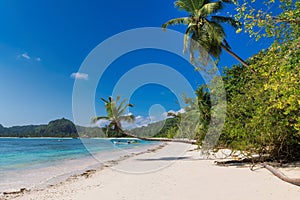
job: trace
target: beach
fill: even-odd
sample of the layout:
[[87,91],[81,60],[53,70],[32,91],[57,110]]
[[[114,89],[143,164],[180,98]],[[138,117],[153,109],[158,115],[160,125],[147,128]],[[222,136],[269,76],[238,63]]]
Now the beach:
[[[279,179],[263,168],[257,168],[254,172],[247,167],[224,167],[216,166],[213,160],[202,159],[199,151],[195,150],[195,146],[186,144],[174,143],[169,143],[166,145],[162,145],[134,155],[122,157],[122,159],[108,162],[99,169],[89,170],[84,173],[73,176],[57,184],[49,186],[45,188],[28,191],[22,193],[6,195],[1,196],[1,199],[16,199],[21,200],[38,199],[75,200],[98,199],[119,200],[123,199],[134,200],[145,200],[160,199],[167,200],[176,199],[180,200],[201,199],[241,199],[245,200],[259,199],[268,200],[297,199],[300,194],[300,187],[284,182]],[[300,171],[299,166],[291,168],[283,169],[283,172],[292,177],[300,177]]]

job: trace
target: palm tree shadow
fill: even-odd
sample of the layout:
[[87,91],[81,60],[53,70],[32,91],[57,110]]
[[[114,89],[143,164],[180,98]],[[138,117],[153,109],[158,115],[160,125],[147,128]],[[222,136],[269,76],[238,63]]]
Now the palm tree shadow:
[[156,158],[140,159],[135,159],[138,161],[169,161],[184,160],[195,160],[190,157],[186,156],[181,156],[183,157],[166,157]]

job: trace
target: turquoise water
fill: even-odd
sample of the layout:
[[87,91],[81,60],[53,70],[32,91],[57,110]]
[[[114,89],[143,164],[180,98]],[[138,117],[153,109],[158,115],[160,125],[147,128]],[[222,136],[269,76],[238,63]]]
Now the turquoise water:
[[127,144],[123,143],[118,144],[114,144],[108,139],[73,139],[53,138],[49,139],[31,138],[0,138],[0,175],[7,171],[25,169],[40,168],[38,167],[50,165],[56,162],[59,162],[63,160],[69,160],[79,158],[94,153],[106,151],[110,151],[131,148],[147,144],[151,144],[154,142],[148,142],[139,140],[139,143],[131,143]]
[[80,174],[82,171],[96,167],[107,161],[117,159],[121,156],[123,156],[142,151],[145,151],[149,146],[159,144],[156,142],[149,142],[133,139],[118,139],[114,140],[106,139],[75,139],[53,138],[0,138],[0,193],[6,191],[15,191],[21,188],[32,188],[57,183],[63,180],[73,174]]

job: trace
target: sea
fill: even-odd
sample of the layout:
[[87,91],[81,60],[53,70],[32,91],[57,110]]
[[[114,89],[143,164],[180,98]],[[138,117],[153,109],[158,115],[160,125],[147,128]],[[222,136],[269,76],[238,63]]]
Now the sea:
[[89,169],[95,169],[100,167],[106,162],[118,159],[123,156],[128,156],[128,155],[144,151],[151,146],[158,145],[158,142],[153,142],[134,139],[115,139],[83,138],[78,139],[72,138],[0,138],[0,192],[16,191],[22,188],[30,189],[43,187],[60,182],[70,176],[81,173]]

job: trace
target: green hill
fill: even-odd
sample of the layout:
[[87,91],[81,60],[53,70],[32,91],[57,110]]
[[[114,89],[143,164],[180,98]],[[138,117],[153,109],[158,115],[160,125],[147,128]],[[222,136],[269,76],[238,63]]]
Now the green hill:
[[71,121],[67,119],[64,118],[51,121],[46,125],[33,125],[19,126],[15,126],[7,128],[0,125],[0,137],[77,137],[81,136],[86,137],[104,137],[105,130],[102,129],[97,127],[87,127],[77,126]]

